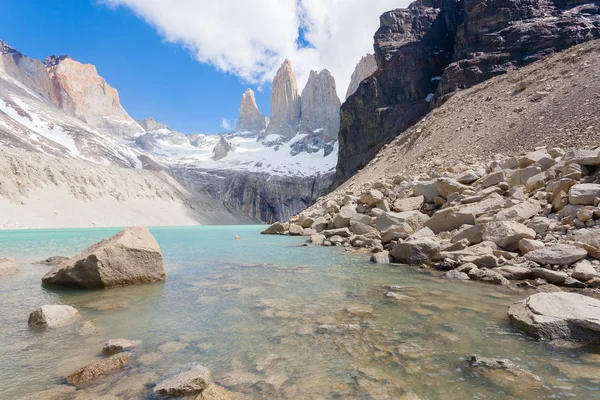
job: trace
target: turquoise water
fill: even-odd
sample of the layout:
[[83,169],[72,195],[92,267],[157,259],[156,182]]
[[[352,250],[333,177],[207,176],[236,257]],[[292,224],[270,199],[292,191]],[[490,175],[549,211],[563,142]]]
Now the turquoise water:
[[[396,399],[413,394],[422,399],[571,398],[587,399],[600,398],[600,348],[557,349],[525,337],[507,324],[506,307],[528,294],[473,282],[451,282],[401,266],[385,266],[368,263],[366,256],[347,254],[342,249],[304,246],[304,238],[261,236],[259,226],[221,227],[152,228],[163,252],[167,274],[166,283],[99,291],[53,290],[41,287],[41,278],[50,268],[30,263],[55,255],[71,255],[101,239],[116,233],[118,229],[11,231],[0,232],[0,257],[15,257],[22,273],[0,279],[0,399],[10,399],[62,385],[64,376],[99,358],[104,340],[122,337],[143,342],[132,353],[128,368],[77,390],[78,398],[96,398],[105,395],[128,399],[150,398],[153,385],[162,378],[196,362],[208,366],[216,381],[247,398],[331,399]],[[81,315],[73,326],[41,332],[31,331],[26,324],[29,313],[42,304],[68,304],[77,308]],[[474,353],[491,357],[511,358],[518,366],[541,377],[541,383],[495,374],[487,374],[467,368],[461,357]],[[403,286],[395,291],[409,297],[408,302],[386,299],[387,285]],[[82,332],[80,325],[89,320],[97,329],[92,333]],[[362,313],[354,310],[356,304],[373,308]]]

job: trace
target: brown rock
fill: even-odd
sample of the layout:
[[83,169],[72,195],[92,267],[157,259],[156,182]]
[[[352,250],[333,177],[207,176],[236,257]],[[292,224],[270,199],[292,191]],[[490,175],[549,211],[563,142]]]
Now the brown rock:
[[87,384],[101,377],[115,372],[125,367],[129,361],[129,357],[124,355],[115,355],[106,359],[100,360],[87,365],[79,370],[66,377],[66,381],[70,384],[77,385]]
[[93,289],[164,281],[166,277],[160,247],[148,229],[143,227],[133,227],[126,229],[111,237],[89,247],[60,266],[56,267],[45,275],[42,280],[43,283],[79,287]]

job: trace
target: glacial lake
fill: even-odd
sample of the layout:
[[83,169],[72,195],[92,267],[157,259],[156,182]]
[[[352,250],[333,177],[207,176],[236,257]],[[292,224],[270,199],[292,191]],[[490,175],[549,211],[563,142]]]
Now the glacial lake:
[[[55,255],[73,255],[94,242],[116,233],[119,229],[80,229],[13,231],[0,231],[0,257],[13,257],[22,271],[17,275],[0,279],[0,399],[13,399],[64,384],[64,377],[99,357],[104,341],[115,338],[141,340],[125,369],[78,390],[78,398],[156,399],[151,389],[161,378],[196,363],[209,367],[216,381],[249,399],[523,399],[600,398],[600,348],[555,348],[528,338],[509,325],[506,313],[508,306],[532,293],[474,282],[448,281],[414,268],[371,264],[366,255],[348,254],[341,248],[303,247],[306,238],[259,235],[263,226],[231,226],[219,227],[151,228],[162,249],[167,273],[166,283],[99,291],[57,290],[42,287],[41,278],[51,267],[31,263]],[[77,322],[71,326],[42,332],[32,331],[27,324],[29,312],[44,304],[68,304],[81,311]],[[542,384],[531,385],[467,367],[463,357],[474,353],[485,357],[508,358],[519,367],[540,377]],[[393,290],[410,298],[408,302],[386,299],[387,285],[402,286]],[[96,333],[83,332],[79,324],[90,320],[97,328]],[[372,313],[361,313],[358,305],[372,306]],[[331,329],[318,329],[321,324]]]

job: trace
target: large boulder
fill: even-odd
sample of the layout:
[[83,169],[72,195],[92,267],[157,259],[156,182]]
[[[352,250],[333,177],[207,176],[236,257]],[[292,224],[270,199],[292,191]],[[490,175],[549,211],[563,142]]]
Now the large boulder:
[[567,280],[568,276],[565,272],[560,271],[556,271],[544,268],[532,268],[531,273],[533,278],[540,278],[545,280],[549,283],[556,285],[562,285]]
[[286,229],[285,228],[283,224],[279,222],[276,222],[271,225],[262,231],[261,234],[267,235],[282,234],[284,233]]
[[429,220],[429,216],[419,211],[407,211],[399,213],[391,212],[384,212],[375,219],[375,225],[379,231],[385,232],[394,226],[401,226],[406,224],[412,228],[412,232],[417,231],[422,228],[424,224]]
[[569,265],[587,257],[587,252],[585,249],[569,244],[554,244],[556,245],[549,246],[526,253],[525,257],[530,260],[542,265]]
[[576,230],[568,236],[568,239],[574,241],[579,246],[585,248],[590,256],[597,259],[600,259],[600,229],[580,229]]
[[535,231],[527,227],[520,223],[513,221],[498,221],[485,224],[485,230],[482,236],[483,241],[490,241],[503,248],[509,251],[513,251],[518,249],[518,244],[520,240],[525,238],[530,239],[535,239],[536,234]]
[[583,183],[585,184],[577,184],[571,187],[568,194],[569,196],[569,203],[576,205],[594,205],[595,200],[600,197],[600,184]]
[[200,393],[206,389],[212,382],[210,372],[206,367],[199,365],[195,365],[185,371],[163,380],[156,385],[153,392],[159,395],[169,397],[179,397],[195,395]]
[[440,254],[440,244],[432,238],[423,238],[421,239],[415,239],[404,242],[400,242],[395,245],[390,252],[391,255],[395,262],[411,265],[421,265],[433,260]]
[[61,265],[56,267],[45,275],[42,280],[43,283],[78,287],[90,289],[105,288],[162,281],[166,278],[160,247],[148,229],[143,227],[128,228],[109,238],[95,244],[87,248]]
[[522,301],[512,304],[507,312],[511,323],[532,336],[546,340],[568,340],[587,343],[600,343],[600,301],[589,297],[574,293],[558,292],[554,293],[541,293],[535,294]]
[[523,222],[529,219],[538,214],[541,210],[541,206],[539,202],[534,200],[530,200],[520,203],[501,211],[497,213],[495,219],[498,221],[510,221]]
[[581,260],[575,264],[571,274],[573,278],[584,282],[588,281],[599,276],[599,274],[594,267],[589,261],[585,260]]
[[359,201],[363,204],[365,204],[371,207],[375,207],[378,203],[382,201],[384,197],[383,193],[376,189],[371,189],[361,195]]
[[339,228],[349,227],[351,218],[357,214],[356,207],[354,204],[347,204],[349,205],[342,206],[338,214],[335,215],[333,219],[334,227]]
[[77,309],[67,305],[43,305],[31,313],[29,316],[28,322],[29,326],[39,328],[54,328],[68,325],[73,322],[75,318],[79,313]]
[[463,225],[474,225],[476,222],[475,215],[470,211],[457,206],[436,211],[430,220],[425,222],[425,226],[430,228],[435,233],[446,231],[451,231],[459,228]]
[[392,206],[395,211],[400,212],[418,210],[420,209],[425,200],[424,196],[416,196],[402,199],[398,199],[394,201]]

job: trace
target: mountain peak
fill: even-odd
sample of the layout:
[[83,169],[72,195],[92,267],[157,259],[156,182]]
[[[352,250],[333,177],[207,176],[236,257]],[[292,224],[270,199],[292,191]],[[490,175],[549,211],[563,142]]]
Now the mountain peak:
[[1,40],[0,41],[0,54],[11,54],[19,56],[22,56],[23,54],[5,42]]
[[55,55],[51,55],[46,58],[44,62],[44,63],[48,69],[57,65],[62,61],[68,58],[71,58],[67,55],[61,55],[59,56]]
[[256,102],[254,93],[252,89],[248,88],[242,96],[240,108],[240,113],[235,131],[240,132],[249,131],[257,134],[263,132],[267,127],[269,121],[268,118],[260,113]]

